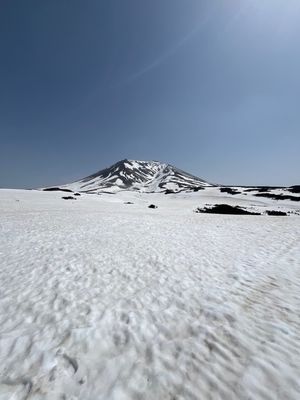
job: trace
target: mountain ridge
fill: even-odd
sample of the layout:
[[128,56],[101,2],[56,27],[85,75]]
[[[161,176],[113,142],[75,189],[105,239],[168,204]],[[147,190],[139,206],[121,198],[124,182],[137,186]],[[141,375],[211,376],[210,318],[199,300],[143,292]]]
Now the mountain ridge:
[[88,193],[95,193],[108,192],[113,193],[126,190],[144,192],[174,192],[194,190],[199,190],[203,187],[216,186],[200,178],[184,171],[170,164],[152,160],[151,161],[133,160],[125,158],[104,169],[100,170],[95,173],[74,182],[68,184],[60,185],[60,187]]

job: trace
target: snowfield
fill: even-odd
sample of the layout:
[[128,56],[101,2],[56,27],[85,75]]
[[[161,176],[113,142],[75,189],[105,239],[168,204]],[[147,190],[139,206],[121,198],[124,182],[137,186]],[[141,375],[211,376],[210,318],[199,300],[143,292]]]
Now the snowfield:
[[[219,195],[216,188],[197,193],[172,195],[122,192],[114,195],[96,195],[82,194],[76,201],[60,199],[64,193],[0,189],[0,400],[7,400],[136,400],[140,399],[151,400],[300,400],[300,217],[296,215],[285,217],[196,214],[193,209],[210,202],[246,203],[256,209],[275,207],[276,201],[254,197],[244,201],[242,196]],[[283,210],[300,208],[288,200],[278,203]],[[150,203],[158,205],[157,209],[148,209]]]

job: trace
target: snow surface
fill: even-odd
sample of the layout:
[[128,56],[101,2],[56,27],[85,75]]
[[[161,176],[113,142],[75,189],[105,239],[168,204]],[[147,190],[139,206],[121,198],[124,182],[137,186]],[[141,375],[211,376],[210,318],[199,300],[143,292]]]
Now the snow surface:
[[[76,200],[62,200],[63,193],[0,189],[0,399],[130,400],[134,399],[165,400],[201,399],[224,400],[298,400],[300,396],[299,372],[300,368],[300,216],[279,217],[196,214],[193,209],[207,203],[245,204],[258,209],[272,208],[289,209],[299,207],[288,200],[278,202],[267,199],[220,194],[216,187],[198,193],[171,195],[122,192],[117,194],[90,195],[85,193]],[[155,211],[146,207],[152,203],[159,206]]]

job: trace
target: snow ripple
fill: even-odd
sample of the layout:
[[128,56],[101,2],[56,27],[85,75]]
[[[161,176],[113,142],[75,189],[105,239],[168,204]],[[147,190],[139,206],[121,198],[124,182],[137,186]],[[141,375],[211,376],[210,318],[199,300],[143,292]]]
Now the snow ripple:
[[300,398],[299,378],[300,362],[300,295],[299,244],[300,230],[297,218],[268,218],[263,225],[260,217],[241,217],[202,215],[165,217],[156,215],[77,212],[51,212],[7,215],[1,218],[0,244],[1,283],[0,304],[0,399],[121,399],[177,400],[184,399],[231,399],[295,400]]

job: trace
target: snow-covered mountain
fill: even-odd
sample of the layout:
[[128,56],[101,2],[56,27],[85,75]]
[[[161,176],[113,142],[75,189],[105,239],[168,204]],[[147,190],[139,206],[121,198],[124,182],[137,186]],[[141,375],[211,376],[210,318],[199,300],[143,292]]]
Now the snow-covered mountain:
[[204,180],[185,172],[171,165],[155,161],[140,161],[124,159],[105,169],[99,171],[87,177],[75,182],[61,186],[61,188],[69,189],[88,193],[111,192],[117,192],[123,190],[128,190],[144,192],[166,192],[167,190],[176,192],[184,190],[196,190],[205,186],[214,186]]

